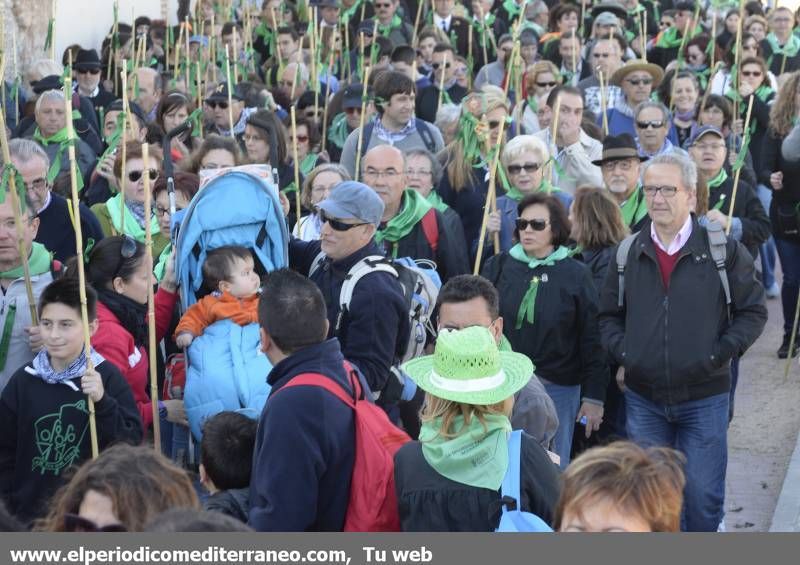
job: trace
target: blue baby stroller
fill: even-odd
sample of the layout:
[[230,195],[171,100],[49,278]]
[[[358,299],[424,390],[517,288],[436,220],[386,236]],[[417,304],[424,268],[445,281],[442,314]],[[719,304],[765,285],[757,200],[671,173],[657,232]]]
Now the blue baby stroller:
[[[197,194],[180,219],[176,248],[175,268],[181,291],[181,308],[183,312],[206,293],[203,285],[202,268],[208,251],[226,245],[237,245],[249,248],[253,253],[256,269],[261,275],[288,265],[288,233],[277,189],[271,181],[240,170],[231,170],[212,180]],[[240,326],[227,319],[213,324],[194,340],[188,350],[184,403],[193,438],[200,441],[203,421],[222,411],[237,411],[257,419],[270,391],[265,379],[272,367],[260,348],[258,323]]]

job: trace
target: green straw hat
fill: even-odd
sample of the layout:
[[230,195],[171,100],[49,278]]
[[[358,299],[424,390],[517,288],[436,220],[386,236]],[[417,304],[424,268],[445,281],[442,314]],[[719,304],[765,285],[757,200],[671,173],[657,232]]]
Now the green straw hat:
[[404,364],[402,368],[418,386],[430,394],[443,399],[475,405],[489,405],[502,402],[525,386],[532,376],[534,368],[529,358],[523,354],[499,351],[494,338],[488,329],[480,326],[474,326],[459,330],[442,331],[438,337],[434,354],[411,360]]

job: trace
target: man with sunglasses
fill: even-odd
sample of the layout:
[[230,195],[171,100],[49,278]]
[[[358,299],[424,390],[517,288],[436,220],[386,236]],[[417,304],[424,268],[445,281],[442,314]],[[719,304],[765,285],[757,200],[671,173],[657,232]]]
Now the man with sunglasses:
[[242,84],[235,85],[230,97],[231,108],[233,121],[233,132],[230,128],[229,99],[227,82],[221,82],[205,100],[205,104],[212,109],[213,117],[213,125],[208,133],[214,133],[227,137],[235,137],[241,144],[241,138],[244,133],[247,119],[250,115],[256,112],[258,108],[248,108],[245,104],[245,90]]
[[[377,28],[378,34],[389,39],[394,46],[403,45],[410,45],[413,40],[413,26],[407,21],[403,19],[398,11],[400,4],[399,0],[375,0],[372,2],[375,12],[375,17],[378,22]],[[371,29],[374,27],[374,20],[364,20],[363,24],[368,22]]]
[[691,160],[674,152],[655,157],[643,165],[643,188],[651,223],[621,243],[615,265],[610,265],[600,297],[599,321],[603,345],[616,363],[624,368],[626,425],[630,438],[640,444],[670,446],[681,451],[687,458],[682,529],[686,531],[717,531],[724,515],[731,358],[742,355],[762,333],[767,317],[763,288],[756,277],[752,258],[742,245],[725,237],[722,231],[703,228],[693,214],[697,198],[697,169]]
[[652,157],[668,153],[675,152],[687,156],[686,152],[670,139],[669,134],[674,131],[669,118],[669,111],[662,103],[647,100],[639,104],[634,111],[634,120],[637,143],[640,154],[644,157]]
[[[612,108],[622,96],[621,87],[608,84],[610,78],[622,65],[622,56],[625,49],[626,43],[623,37],[617,34],[611,37],[601,37],[596,39],[592,45],[589,57],[593,71],[593,75],[580,81],[578,85],[584,96],[585,108],[595,116],[601,116],[603,107]],[[601,98],[600,75],[602,75],[603,83],[605,87],[604,100]]]
[[[616,99],[614,106],[606,106],[606,119],[609,132],[614,134],[627,133],[635,137],[636,133],[634,125],[634,110],[639,104],[648,100],[663,78],[664,72],[661,67],[643,60],[632,60],[616,70],[611,76],[609,83],[621,89],[623,95]],[[598,114],[596,123],[599,127],[603,127],[603,116]],[[677,136],[675,136],[675,143],[677,143]]]
[[105,111],[116,99],[115,95],[105,90],[101,82],[102,65],[96,50],[91,50],[79,49],[72,67],[73,84],[73,91],[84,97],[88,98],[92,103],[98,116],[98,123],[101,123]]
[[[326,303],[329,326],[328,337],[338,337],[344,357],[360,369],[373,393],[381,393],[382,403],[391,405],[403,396],[404,384],[396,378],[390,378],[391,369],[398,357],[398,351],[408,343],[409,329],[408,314],[402,288],[394,275],[381,271],[372,272],[361,279],[355,287],[347,311],[341,311],[340,298],[343,283],[353,267],[366,257],[384,255],[373,239],[384,214],[384,203],[374,190],[361,182],[346,181],[335,186],[328,197],[317,205],[322,225],[319,240],[306,242],[294,238],[289,243],[289,257],[292,268],[312,279],[321,290]],[[410,387],[406,395],[409,400],[414,394]]]
[[[458,105],[467,93],[467,89],[457,83],[455,75],[455,51],[449,44],[441,43],[436,45],[432,57],[432,65],[431,85],[421,90],[416,102],[416,112],[418,117],[431,123],[435,121],[441,98],[443,104],[450,102]],[[444,92],[439,91],[443,84]]]

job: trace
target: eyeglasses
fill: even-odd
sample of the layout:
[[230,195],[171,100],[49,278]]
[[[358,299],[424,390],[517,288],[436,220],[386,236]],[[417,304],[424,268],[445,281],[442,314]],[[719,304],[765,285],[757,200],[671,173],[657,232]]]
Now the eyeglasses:
[[646,129],[650,128],[655,129],[659,129],[663,127],[665,123],[663,120],[641,121],[636,120],[636,125],[638,129]]
[[159,217],[170,214],[170,212],[169,208],[165,208],[157,205],[154,208],[154,213],[155,213],[157,217]]
[[227,102],[219,101],[206,101],[206,104],[212,109],[221,108],[219,109],[225,110],[229,107]]
[[127,532],[127,528],[121,523],[107,525],[100,527],[93,521],[72,513],[66,513],[64,516],[64,529],[68,532],[89,532],[93,533],[104,532]]
[[715,151],[726,148],[726,143],[696,143],[692,146],[702,151],[710,150]]
[[298,143],[305,143],[309,141],[309,136],[307,135],[296,135],[295,137]]
[[556,81],[544,82],[538,82],[537,80],[536,84],[538,87],[543,88],[548,87],[546,88],[551,88],[555,87],[558,83]]
[[[144,171],[139,171],[135,170],[128,173],[128,179],[132,182],[138,182],[142,177]],[[150,169],[147,171],[149,177],[151,181],[155,181],[159,175],[159,171],[155,169]]]
[[661,192],[662,196],[666,198],[674,197],[678,190],[676,186],[670,186],[666,185],[662,186],[646,185],[641,188],[647,197],[651,198],[655,198],[656,193]]
[[742,71],[741,74],[745,77],[760,77],[764,74],[763,73],[759,71]]
[[42,189],[47,186],[47,179],[40,177],[28,183],[25,183],[27,189],[37,191]]
[[625,81],[634,86],[638,86],[643,85],[647,86],[652,84],[653,80],[652,78],[643,78],[641,79],[625,79],[627,80]]
[[379,178],[383,177],[389,180],[393,179],[402,173],[394,169],[389,169],[384,171],[380,171],[373,169],[366,169],[363,174],[364,178],[370,177],[371,178]]
[[328,217],[322,210],[319,213],[320,220],[322,224],[327,222],[333,230],[341,232],[347,231],[353,228],[365,225],[368,223],[362,223],[350,224]]
[[500,126],[501,122],[500,120],[490,120],[492,121],[488,121],[488,123],[489,129],[493,130],[498,128]]
[[425,176],[433,174],[431,170],[419,169],[406,169],[406,175],[410,177]]
[[359,113],[360,115],[361,109],[362,108],[358,107],[351,107],[349,108],[345,108],[345,113],[350,115],[352,114]]
[[618,159],[602,163],[601,168],[606,171],[610,172],[611,171],[618,167],[623,171],[629,171],[633,166],[633,161],[630,159]]
[[[435,70],[442,66],[442,63],[434,62],[432,64],[431,62],[431,67]],[[451,67],[451,63],[449,62],[448,62],[444,64],[444,67],[448,69]]]
[[539,219],[527,220],[522,218],[518,218],[515,222],[517,230],[521,232],[526,230],[529,225],[533,231],[542,231],[546,229],[549,223],[548,221]]
[[527,173],[534,173],[539,169],[541,165],[537,163],[526,163],[522,165],[511,165],[507,166],[507,170],[510,175],[518,175],[523,171]]
[[101,69],[97,68],[85,69],[76,69],[77,74],[86,74],[97,75],[101,73]]

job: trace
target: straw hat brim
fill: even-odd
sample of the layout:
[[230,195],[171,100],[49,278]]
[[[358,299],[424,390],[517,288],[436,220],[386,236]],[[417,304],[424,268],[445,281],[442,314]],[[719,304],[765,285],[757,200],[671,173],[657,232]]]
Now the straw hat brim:
[[[501,382],[493,386],[481,387],[470,391],[470,383],[475,386],[476,380],[444,379],[434,373],[434,355],[423,356],[409,361],[402,366],[403,371],[423,390],[437,397],[447,400],[476,405],[492,405],[503,401],[513,395],[527,384],[534,372],[534,365],[526,355],[513,352],[500,352],[502,373],[489,378],[495,378]],[[445,385],[448,381],[452,386]]]
[[652,89],[657,88],[663,79],[664,75],[663,69],[658,65],[651,63],[646,63],[642,61],[635,62],[631,62],[621,67],[612,75],[611,84],[617,86],[621,86],[625,76],[633,72],[640,71],[644,71],[651,75],[653,82]]

